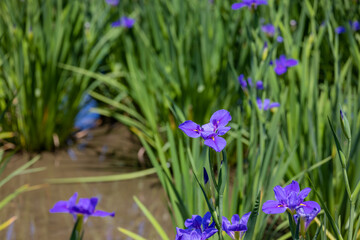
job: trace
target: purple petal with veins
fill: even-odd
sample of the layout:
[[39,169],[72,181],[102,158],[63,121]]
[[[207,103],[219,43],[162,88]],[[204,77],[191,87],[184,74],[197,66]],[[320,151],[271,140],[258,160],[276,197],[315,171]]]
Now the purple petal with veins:
[[214,149],[215,151],[220,152],[223,150],[226,145],[226,140],[224,138],[216,136],[209,138],[204,141],[204,144]]
[[203,130],[199,125],[194,122],[190,120],[188,120],[183,123],[179,125],[179,128],[188,136],[192,138],[196,138],[200,137]]

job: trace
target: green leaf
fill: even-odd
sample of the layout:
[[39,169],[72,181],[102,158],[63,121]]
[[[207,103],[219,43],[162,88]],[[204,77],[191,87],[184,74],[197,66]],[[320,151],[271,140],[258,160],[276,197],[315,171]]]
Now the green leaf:
[[135,240],[146,240],[146,239],[130,231],[120,227],[118,227],[118,230],[129,237]]
[[320,195],[316,190],[315,186],[309,176],[307,176],[310,183],[312,187],[312,191],[315,192],[315,193],[318,198],[320,202],[320,204],[322,208],[325,211],[326,215],[330,222],[330,224],[335,234],[335,237],[342,240],[343,239],[341,235],[337,225],[336,224],[336,223],[332,217],[330,212],[326,206],[325,203]]
[[156,173],[156,169],[155,168],[151,168],[149,169],[143,170],[135,172],[129,173],[120,174],[103,176],[85,177],[65,178],[60,178],[46,179],[47,182],[53,184],[61,184],[82,183],[103,182],[120,181],[134,179],[143,177]]
[[17,218],[18,217],[14,216],[12,217],[5,222],[1,224],[0,225],[0,231],[4,230],[5,229],[13,223]]
[[255,204],[252,211],[251,212],[247,226],[247,229],[244,240],[249,240],[253,239],[253,237],[255,230],[256,225],[257,217],[259,213],[260,201],[260,192],[259,192],[256,199]]
[[150,222],[153,226],[160,236],[162,240],[169,240],[169,238],[162,227],[161,226],[155,218],[150,212],[141,202],[138,198],[134,196],[134,200],[146,217]]

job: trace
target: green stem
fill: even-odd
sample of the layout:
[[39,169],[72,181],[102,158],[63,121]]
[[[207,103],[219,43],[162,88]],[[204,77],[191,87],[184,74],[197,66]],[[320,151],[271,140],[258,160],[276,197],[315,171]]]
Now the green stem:
[[218,205],[219,213],[218,220],[220,225],[219,234],[219,239],[221,240],[223,239],[222,230],[222,220],[223,204],[223,194],[221,194],[223,193],[219,194],[219,201],[218,199],[219,207]]
[[349,162],[351,148],[351,138],[348,139],[347,154],[347,159],[346,157],[348,164]]
[[83,235],[83,230],[84,216],[82,214],[78,214],[77,216],[77,220],[76,221],[71,235],[70,240],[81,240]]
[[352,239],[353,231],[353,224],[354,218],[355,204],[350,198],[350,212],[349,223],[349,227],[348,240],[352,240],[353,238]]
[[208,161],[209,159],[209,165],[210,173],[214,186],[214,187],[216,190],[217,193],[218,189],[218,188],[214,172],[212,159],[211,156],[211,149],[209,146],[208,150],[209,150],[208,152],[209,156]]
[[348,197],[351,203],[351,191],[348,179],[348,175],[347,174],[346,169],[347,168],[343,167],[343,174],[346,187],[346,192],[347,190]]
[[353,193],[352,194],[351,199],[354,203],[357,199],[357,197],[360,191],[360,180],[357,184],[357,185]]

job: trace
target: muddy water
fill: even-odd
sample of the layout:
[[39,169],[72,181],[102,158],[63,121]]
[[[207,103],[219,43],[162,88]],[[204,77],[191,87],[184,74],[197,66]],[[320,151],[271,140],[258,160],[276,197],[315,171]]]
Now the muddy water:
[[[140,179],[102,183],[66,184],[47,185],[38,190],[23,193],[10,202],[6,207],[0,210],[0,224],[15,215],[18,219],[8,228],[0,232],[0,239],[11,240],[60,240],[69,239],[73,224],[72,216],[64,213],[50,214],[49,210],[56,201],[68,199],[74,192],[78,192],[80,197],[90,197],[95,196],[100,198],[97,209],[108,211],[115,211],[115,218],[89,218],[86,224],[84,240],[101,239],[109,240],[114,239],[130,239],[118,231],[116,227],[122,227],[134,232],[148,239],[161,239],[133,200],[133,196],[137,196],[146,206],[164,228],[172,240],[174,237],[173,228],[169,214],[166,207],[165,195],[155,175],[151,175]],[[21,185],[26,184],[35,185],[44,183],[47,178],[72,177],[97,176],[111,175],[119,173],[126,173],[141,170],[138,158],[142,159],[140,148],[136,138],[124,127],[118,125],[110,130],[106,127],[96,129],[85,137],[83,143],[55,153],[43,153],[40,160],[32,167],[46,167],[45,171],[17,176],[0,189],[0,199],[2,199]],[[13,158],[1,178],[24,163],[29,159],[29,155],[21,154]]]

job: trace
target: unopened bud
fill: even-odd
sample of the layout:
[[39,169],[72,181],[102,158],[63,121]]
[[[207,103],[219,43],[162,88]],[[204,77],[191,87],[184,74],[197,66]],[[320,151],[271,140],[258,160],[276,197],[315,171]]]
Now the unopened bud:
[[263,48],[262,59],[263,61],[267,58],[269,50],[268,47],[267,43],[266,41]]
[[209,179],[207,172],[205,168],[203,168],[204,172],[203,170],[204,178],[203,176],[204,180],[204,188],[206,195],[208,199],[211,199],[212,193],[211,195],[211,191]]
[[349,141],[351,138],[351,132],[349,123],[345,115],[342,111],[341,109],[340,112],[340,120],[342,129],[344,134]]
[[342,151],[340,149],[339,153],[340,157],[339,155],[341,163],[343,168],[346,168],[347,162],[346,158]]
[[203,168],[204,178],[204,184],[206,185],[208,183],[209,179],[207,172],[205,168]]

